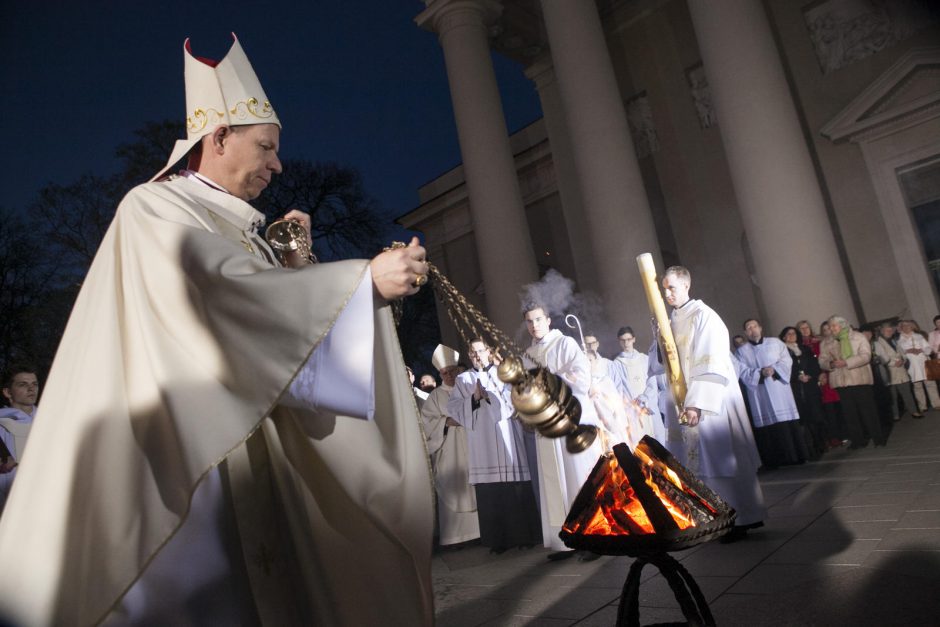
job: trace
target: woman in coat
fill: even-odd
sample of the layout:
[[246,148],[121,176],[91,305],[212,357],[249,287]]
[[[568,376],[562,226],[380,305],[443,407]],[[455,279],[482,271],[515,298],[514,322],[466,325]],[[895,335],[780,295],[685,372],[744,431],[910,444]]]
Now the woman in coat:
[[798,330],[791,326],[783,329],[778,336],[786,345],[793,362],[790,384],[800,417],[801,422],[810,433],[810,447],[813,458],[818,458],[826,449],[829,436],[826,432],[826,422],[822,404],[822,398],[819,386],[819,376],[821,372],[817,359],[810,346],[801,343]]

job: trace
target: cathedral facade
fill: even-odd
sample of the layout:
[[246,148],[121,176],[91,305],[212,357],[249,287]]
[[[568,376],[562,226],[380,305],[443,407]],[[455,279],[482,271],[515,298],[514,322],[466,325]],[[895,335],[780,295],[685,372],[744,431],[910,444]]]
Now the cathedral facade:
[[[940,19],[920,0],[597,0],[429,0],[415,23],[438,36],[446,63],[463,163],[419,189],[420,206],[398,220],[404,226],[424,233],[430,259],[500,327],[512,332],[519,326],[519,289],[553,269],[574,281],[578,291],[595,295],[607,328],[633,324],[642,342],[649,340],[647,308],[635,262],[636,255],[651,252],[659,268],[680,263],[693,272],[692,295],[711,304],[733,328],[749,316],[763,319],[769,335],[803,318],[814,325],[834,313],[860,324],[896,316],[910,317],[929,329],[940,308]],[[507,131],[490,55],[494,51],[516,60],[538,94],[544,117],[511,135]]]

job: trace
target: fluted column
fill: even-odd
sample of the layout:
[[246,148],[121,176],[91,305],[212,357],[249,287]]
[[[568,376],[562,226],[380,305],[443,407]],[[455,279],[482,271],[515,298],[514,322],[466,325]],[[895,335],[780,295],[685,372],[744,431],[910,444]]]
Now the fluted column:
[[661,269],[659,245],[625,113],[596,6],[594,1],[540,0],[566,124],[570,134],[571,152],[580,187],[584,220],[597,263],[597,282],[601,289],[608,318],[615,325],[625,320],[635,324],[649,316],[635,259],[638,254],[650,251]]
[[719,125],[740,212],[752,253],[756,275],[770,320],[763,322],[766,329],[777,329],[801,319],[819,320],[836,313],[853,319],[856,315],[819,185],[763,5],[760,0],[689,0],[689,7]]
[[512,332],[520,325],[518,294],[522,286],[537,279],[538,273],[499,93],[490,55],[487,26],[501,13],[502,4],[494,0],[436,0],[416,20],[419,26],[431,26],[438,35],[443,50],[469,197],[477,249],[485,287],[488,315],[503,331]]
[[538,92],[551,148],[552,162],[574,264],[577,284],[580,290],[598,292],[596,263],[584,215],[580,188],[573,158],[569,131],[566,124],[551,57],[548,53],[543,53],[536,61],[526,68],[525,73],[534,83]]

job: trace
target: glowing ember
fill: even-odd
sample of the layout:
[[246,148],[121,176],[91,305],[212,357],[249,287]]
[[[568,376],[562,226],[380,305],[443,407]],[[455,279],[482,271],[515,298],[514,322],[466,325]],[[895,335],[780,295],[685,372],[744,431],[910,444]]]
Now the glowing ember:
[[563,528],[567,533],[594,536],[631,535],[655,534],[662,531],[683,530],[713,521],[718,511],[655,455],[645,442],[641,442],[631,457],[635,479],[659,505],[660,512],[650,512],[637,492],[641,486],[633,484],[614,453],[602,457],[583,490],[591,486],[592,493],[587,501],[588,505],[575,515],[570,515]]

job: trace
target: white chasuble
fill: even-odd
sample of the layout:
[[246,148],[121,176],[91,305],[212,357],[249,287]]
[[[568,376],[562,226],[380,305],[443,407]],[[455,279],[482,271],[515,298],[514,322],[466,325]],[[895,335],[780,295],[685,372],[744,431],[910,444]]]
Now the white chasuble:
[[[739,511],[739,523],[756,522],[764,517],[763,501],[756,475],[760,462],[732,360],[727,328],[716,312],[699,300],[691,300],[671,313],[671,324],[687,389],[684,406],[701,409],[701,421],[695,428],[679,425],[675,414],[667,415],[667,446],[681,448],[675,454],[681,460],[687,460],[691,469]],[[675,430],[682,430],[683,434],[675,438]]]
[[[58,350],[30,439],[30,446],[0,524],[0,556],[18,576],[0,578],[0,613],[18,625],[93,624],[104,620],[174,538],[188,519],[197,488],[229,494],[227,527],[237,532],[249,603],[263,624],[377,625],[395,615],[407,624],[432,624],[433,612],[430,584],[431,486],[421,429],[387,305],[373,306],[372,396],[376,399],[372,421],[342,414],[329,402],[310,409],[282,404],[293,379],[319,348],[365,276],[368,262],[355,260],[285,270],[255,255],[261,239],[230,216],[249,216],[250,205],[188,178],[137,186],[121,203],[86,278]],[[225,472],[220,487],[207,479],[218,465]],[[235,224],[228,234],[220,224]]]

